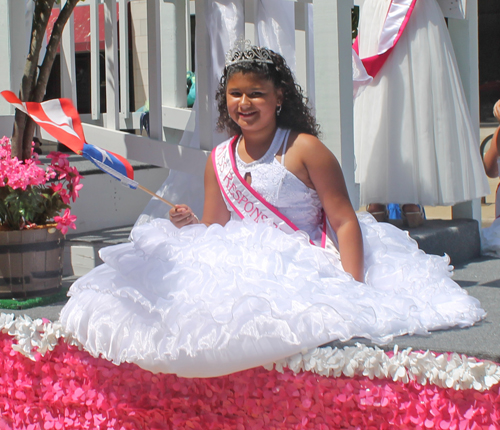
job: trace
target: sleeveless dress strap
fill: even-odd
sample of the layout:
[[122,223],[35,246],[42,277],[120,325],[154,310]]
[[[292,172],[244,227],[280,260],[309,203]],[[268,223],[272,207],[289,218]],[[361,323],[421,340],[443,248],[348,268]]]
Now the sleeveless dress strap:
[[291,129],[287,129],[283,138],[282,148],[282,153],[281,164],[284,168],[285,164],[284,163],[285,159],[285,155],[287,146],[288,139],[290,134]]
[[[281,159],[282,173],[275,195],[276,199],[277,199],[281,190],[286,174],[287,171],[284,163],[287,144],[288,138],[290,133],[290,129],[288,129],[284,131],[283,141],[281,145],[280,146],[282,145],[282,155]],[[277,129],[280,130],[282,129]]]

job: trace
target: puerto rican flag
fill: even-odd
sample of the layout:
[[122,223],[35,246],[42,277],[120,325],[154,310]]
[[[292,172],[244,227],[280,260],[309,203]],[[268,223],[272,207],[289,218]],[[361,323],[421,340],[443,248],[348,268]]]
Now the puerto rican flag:
[[124,184],[134,189],[138,187],[138,183],[134,179],[133,168],[125,158],[119,155],[90,144],[86,143],[82,125],[79,115],[71,100],[62,98],[50,100],[41,103],[31,102],[22,102],[12,91],[1,91],[2,96],[11,104],[29,116],[41,127],[60,142],[76,153],[85,157],[99,168],[119,180]]
[[134,175],[133,168],[127,160],[121,156],[93,145],[84,143],[81,155],[82,155],[93,163],[102,170],[117,179],[123,184],[128,186],[133,189],[138,188],[138,183],[134,179]]

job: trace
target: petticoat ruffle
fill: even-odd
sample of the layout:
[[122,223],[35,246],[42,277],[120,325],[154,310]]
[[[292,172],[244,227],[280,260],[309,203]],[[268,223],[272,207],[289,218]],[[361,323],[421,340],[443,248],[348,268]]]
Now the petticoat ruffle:
[[496,218],[490,227],[488,227],[481,229],[481,254],[499,258],[500,258],[500,218]]

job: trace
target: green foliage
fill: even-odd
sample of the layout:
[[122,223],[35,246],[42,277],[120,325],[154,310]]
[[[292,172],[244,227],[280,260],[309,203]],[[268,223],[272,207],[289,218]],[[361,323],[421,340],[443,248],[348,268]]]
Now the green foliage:
[[42,186],[29,186],[24,190],[20,188],[14,189],[8,186],[0,187],[0,224],[11,230],[19,230],[28,225],[34,224],[39,225],[43,225],[60,213],[64,209],[71,207],[62,201],[59,192],[55,192],[50,188]]

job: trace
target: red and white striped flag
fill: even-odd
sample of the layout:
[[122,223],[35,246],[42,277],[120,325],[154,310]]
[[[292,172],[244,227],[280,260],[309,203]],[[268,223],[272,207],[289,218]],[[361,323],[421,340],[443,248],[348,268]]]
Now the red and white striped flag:
[[95,146],[86,143],[82,125],[78,112],[70,99],[53,99],[41,103],[31,102],[22,102],[12,91],[2,91],[1,94],[7,101],[29,116],[46,131],[60,142],[78,154],[83,156],[93,163],[102,170],[119,180],[124,184],[134,189],[138,187],[137,183],[134,179],[134,175],[133,168],[127,160],[119,155]]
[[82,152],[85,139],[82,126],[79,115],[71,100],[67,99],[55,99],[46,101],[41,103],[31,102],[23,102],[11,91],[2,91],[1,93],[4,98],[15,107],[31,117],[32,119],[52,136],[76,153]]

